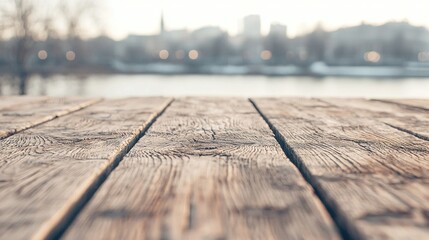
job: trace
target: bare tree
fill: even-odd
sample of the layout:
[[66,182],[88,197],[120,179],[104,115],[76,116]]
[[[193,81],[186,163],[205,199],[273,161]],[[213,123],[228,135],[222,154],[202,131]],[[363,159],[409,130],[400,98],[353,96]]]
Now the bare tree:
[[35,20],[35,8],[34,1],[22,0],[13,0],[7,5],[2,6],[2,17],[4,29],[10,30],[13,34],[15,38],[15,45],[14,50],[15,62],[14,71],[19,80],[19,94],[22,95],[26,93],[26,84],[29,72],[28,69],[28,61],[30,54],[33,41],[34,32],[32,27]]
[[59,4],[59,10],[64,20],[66,25],[66,29],[68,38],[74,38],[79,37],[81,32],[84,30],[83,27],[84,21],[91,22],[98,21],[96,11],[99,7],[97,3],[99,1],[91,0],[76,0],[74,1],[61,1]]
[[[0,35],[6,32],[13,38],[15,45],[14,50],[14,64],[13,68],[15,75],[19,81],[19,94],[26,94],[26,84],[30,71],[29,61],[33,52],[33,48],[35,39],[48,39],[53,36],[59,36],[59,33],[65,31],[65,35],[69,41],[70,48],[75,48],[75,51],[79,51],[80,39],[84,26],[91,22],[97,22],[97,14],[94,14],[97,8],[96,3],[99,1],[93,0],[76,0],[72,1],[60,0],[43,1],[35,0],[7,0],[0,3]],[[62,22],[64,26],[59,26],[58,22]]]
[[97,11],[100,7],[97,0],[77,0],[73,1],[61,1],[59,5],[59,10],[63,19],[64,25],[65,23],[66,35],[67,35],[69,48],[75,52],[76,56],[76,62],[80,62],[84,53],[82,49],[82,42],[81,38],[85,30],[85,26],[92,23],[98,26],[99,21]]

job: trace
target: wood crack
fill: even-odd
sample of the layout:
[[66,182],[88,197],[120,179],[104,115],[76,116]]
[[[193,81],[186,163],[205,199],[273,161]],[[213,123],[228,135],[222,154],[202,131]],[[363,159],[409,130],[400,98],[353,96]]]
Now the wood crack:
[[[88,107],[103,101],[104,100],[100,98],[92,100],[83,102],[79,104],[73,106],[73,105],[66,109],[54,111],[51,115],[43,116],[35,116],[34,112],[29,113],[25,112],[21,113],[22,112],[5,112],[0,115],[7,117],[14,117],[14,118],[18,117],[22,118],[31,117],[36,118],[20,126],[19,125],[12,129],[8,129],[4,130],[0,129],[0,140],[5,139],[15,134],[23,131],[28,129],[36,127],[40,125],[56,119],[60,117],[68,115],[84,109]],[[15,110],[9,108],[5,110]],[[49,100],[45,100],[45,102]],[[6,109],[1,109],[4,110]]]
[[175,99],[171,99],[162,109],[160,112],[154,114],[150,120],[141,131],[136,134],[127,145],[121,147],[112,159],[100,172],[94,179],[90,180],[88,185],[84,187],[79,195],[68,207],[67,211],[59,216],[55,216],[47,223],[47,227],[43,227],[39,232],[34,235],[33,239],[59,239],[73,222],[74,220],[85,206],[90,200],[108,177],[113,170],[117,167],[124,157],[145,134],[147,131],[165,111]]
[[429,111],[429,108],[421,107],[422,106],[417,106],[409,104],[402,103],[394,101],[381,99],[370,99],[370,101],[382,102],[384,103],[393,104],[401,107],[407,109],[411,109],[416,110],[422,112],[422,111],[425,112]]
[[383,123],[386,124],[388,126],[400,131],[407,133],[413,136],[426,141],[429,141],[429,137],[412,131],[404,128],[393,125],[388,123]]
[[312,176],[310,172],[300,159],[293,149],[293,148],[288,145],[286,141],[276,127],[271,123],[267,117],[261,110],[253,100],[254,99],[248,99],[252,104],[256,110],[264,120],[273,132],[276,140],[279,143],[285,154],[298,169],[301,174],[307,182],[313,189],[315,193],[324,206],[328,213],[335,223],[343,239],[364,239],[363,235],[359,232],[355,226],[348,221],[344,214],[341,213],[339,208],[338,208],[333,200],[326,194],[324,190],[320,188],[316,178]]

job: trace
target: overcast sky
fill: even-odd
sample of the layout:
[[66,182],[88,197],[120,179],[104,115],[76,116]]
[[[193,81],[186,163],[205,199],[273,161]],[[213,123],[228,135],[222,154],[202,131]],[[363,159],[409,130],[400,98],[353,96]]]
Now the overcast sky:
[[343,26],[347,26],[359,24],[363,21],[373,24],[379,24],[392,20],[397,21],[408,20],[411,24],[429,26],[429,0],[296,0],[292,1],[282,0],[215,0],[211,1],[205,0],[104,0],[100,2],[104,5],[102,13],[104,28],[108,34],[117,39],[122,38],[129,34],[152,34],[159,31],[159,22],[161,9],[164,9],[166,29],[181,29],[186,28],[191,30],[206,25],[217,25],[233,34],[237,33],[241,19],[247,14],[260,14],[262,21],[263,32],[267,32],[271,22],[278,22],[287,25],[289,37],[311,30],[317,22],[322,22],[324,27],[330,30]]

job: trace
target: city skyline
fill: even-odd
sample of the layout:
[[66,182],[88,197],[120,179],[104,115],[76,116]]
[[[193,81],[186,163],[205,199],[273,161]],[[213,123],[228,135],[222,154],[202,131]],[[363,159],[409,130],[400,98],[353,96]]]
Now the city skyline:
[[[413,0],[393,2],[382,0],[375,2],[364,0],[357,2],[347,2],[332,0],[323,1],[309,0],[303,0],[298,3],[284,4],[277,4],[272,0],[268,0],[263,3],[256,1],[234,1],[218,0],[216,5],[194,0],[173,1],[169,0],[160,1],[112,0],[106,0],[104,4],[102,11],[106,16],[103,26],[105,33],[115,39],[120,40],[131,34],[144,35],[156,34],[160,31],[159,24],[161,12],[164,12],[166,30],[183,29],[194,30],[204,26],[219,26],[230,34],[235,35],[242,31],[241,26],[242,19],[247,15],[256,14],[261,17],[261,26],[262,34],[267,34],[271,23],[278,23],[287,25],[289,38],[311,31],[318,23],[322,23],[324,28],[328,30],[334,30],[346,26],[358,25],[363,22],[370,24],[382,24],[389,21],[407,21],[414,25],[429,27],[429,23],[426,16],[425,9],[429,9],[429,2],[422,0]],[[333,10],[331,6],[337,6]],[[275,8],[270,6],[281,6]]]

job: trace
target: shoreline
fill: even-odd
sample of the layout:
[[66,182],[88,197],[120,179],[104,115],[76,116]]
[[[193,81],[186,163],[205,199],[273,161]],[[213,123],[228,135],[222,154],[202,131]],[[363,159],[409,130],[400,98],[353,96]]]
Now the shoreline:
[[[163,64],[140,64],[138,65],[128,65],[108,67],[101,66],[93,67],[82,66],[63,68],[55,68],[53,67],[32,69],[28,71],[29,75],[39,75],[43,77],[47,77],[55,75],[151,75],[164,75],[168,76],[181,75],[209,75],[232,76],[256,76],[279,77],[312,77],[316,78],[333,77],[369,78],[429,78],[429,67],[401,66],[328,66],[324,64],[314,64],[309,67],[300,67],[292,65],[282,66],[269,66],[265,65],[261,66],[196,66]],[[13,76],[14,74],[10,69],[4,67],[0,69],[0,76]]]

